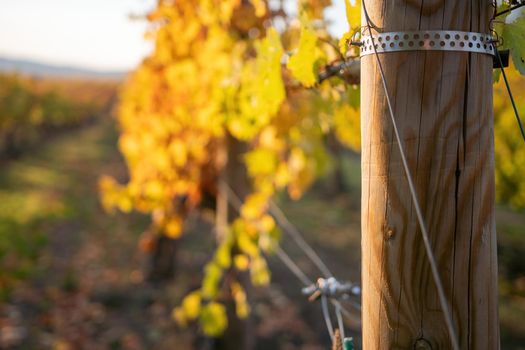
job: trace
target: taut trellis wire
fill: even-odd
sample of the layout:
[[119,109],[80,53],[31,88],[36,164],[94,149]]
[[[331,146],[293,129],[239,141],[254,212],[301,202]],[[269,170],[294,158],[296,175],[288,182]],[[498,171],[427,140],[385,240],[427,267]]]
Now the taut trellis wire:
[[[360,295],[360,288],[356,285],[352,283],[342,283],[333,277],[333,275],[326,265],[311,246],[305,241],[300,232],[286,217],[281,209],[273,202],[270,204],[270,213],[276,219],[277,223],[298,245],[311,261],[327,278],[319,278],[315,283],[307,275],[282,248],[278,243],[275,247],[275,251],[276,255],[281,261],[297,278],[304,286],[302,290],[303,294],[310,295],[309,300],[312,301],[319,299],[321,300],[322,313],[329,335],[333,342],[340,340],[343,347],[352,340],[345,338],[343,315],[347,317],[350,322],[355,323],[355,318],[350,311],[343,307],[338,298],[349,298],[350,295]],[[231,188],[228,184],[221,182],[226,191],[227,201],[240,213],[242,202],[235,192]],[[337,336],[331,319],[328,305],[328,301],[334,306],[340,338]],[[361,309],[360,304],[353,302],[352,306],[359,310]]]

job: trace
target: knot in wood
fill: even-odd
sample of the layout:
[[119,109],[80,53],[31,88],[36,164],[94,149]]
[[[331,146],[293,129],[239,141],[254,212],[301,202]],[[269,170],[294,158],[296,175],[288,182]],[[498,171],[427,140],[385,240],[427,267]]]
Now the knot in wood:
[[395,233],[395,232],[394,228],[388,227],[387,227],[385,231],[385,238],[386,240],[390,240],[394,237]]

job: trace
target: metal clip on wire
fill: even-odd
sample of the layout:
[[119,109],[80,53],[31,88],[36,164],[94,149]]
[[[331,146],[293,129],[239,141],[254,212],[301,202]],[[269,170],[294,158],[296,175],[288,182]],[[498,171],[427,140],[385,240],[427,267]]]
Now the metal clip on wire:
[[323,278],[319,278],[316,283],[302,289],[302,293],[305,295],[309,295],[309,301],[314,301],[323,296],[330,298],[338,299],[343,298],[347,298],[352,295],[360,295],[360,287],[352,283],[348,282],[343,283],[339,281],[333,277],[325,279]]
[[[341,310],[341,306],[338,299],[343,298],[349,298],[350,295],[359,295],[361,291],[358,286],[348,282],[344,283],[340,282],[334,277],[330,277],[328,278],[319,278],[316,283],[313,284],[302,289],[302,293],[309,296],[308,300],[312,302],[313,301],[320,299],[324,318],[329,333],[333,343],[337,349],[345,349],[345,338],[344,327]],[[332,301],[336,307],[335,310],[337,318],[338,334],[335,330],[329,313],[328,304],[328,299],[337,299]]]

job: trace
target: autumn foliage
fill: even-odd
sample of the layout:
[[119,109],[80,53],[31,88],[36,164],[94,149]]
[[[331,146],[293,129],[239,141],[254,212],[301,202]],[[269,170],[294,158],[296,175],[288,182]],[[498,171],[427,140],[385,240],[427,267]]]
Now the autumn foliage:
[[[359,152],[359,89],[336,76],[325,80],[319,79],[320,73],[336,62],[346,62],[358,58],[357,50],[348,45],[360,28],[360,4],[345,0],[350,31],[341,38],[331,38],[322,12],[331,1],[298,0],[298,18],[288,15],[280,3],[257,0],[187,0],[175,1],[159,0],[156,8],[148,15],[151,31],[147,34],[155,43],[154,50],[129,78],[121,95],[118,117],[121,132],[119,146],[127,162],[130,180],[123,185],[109,177],[101,178],[102,200],[106,210],[137,211],[151,214],[152,224],[150,231],[173,238],[181,236],[186,215],[202,203],[204,184],[214,183],[216,187],[228,161],[227,139],[231,137],[245,144],[248,150],[242,157],[251,186],[251,192],[244,200],[237,219],[232,222],[210,262],[204,267],[205,275],[201,288],[188,295],[174,311],[174,317],[181,325],[199,319],[205,333],[214,336],[221,334],[227,325],[225,308],[221,302],[221,289],[225,272],[231,269],[248,272],[254,285],[268,284],[270,277],[265,256],[278,244],[279,230],[268,210],[270,201],[277,193],[286,192],[293,199],[299,198],[310,185],[333,166],[327,145],[327,137],[335,135],[339,143]],[[246,317],[249,311],[244,289],[240,283],[230,284],[239,317]]]
[[33,78],[15,74],[0,74],[0,158],[8,158],[18,154],[24,150],[40,141],[48,135],[69,127],[77,126],[89,120],[102,111],[108,110],[116,91],[116,83],[112,81],[95,81],[68,79]]

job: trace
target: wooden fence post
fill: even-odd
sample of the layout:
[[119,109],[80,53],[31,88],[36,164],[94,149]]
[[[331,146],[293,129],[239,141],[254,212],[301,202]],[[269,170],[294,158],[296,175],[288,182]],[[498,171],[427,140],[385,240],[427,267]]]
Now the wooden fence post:
[[[384,69],[395,115],[423,212],[429,229],[431,242],[452,314],[461,349],[499,349],[499,326],[497,302],[497,264],[494,204],[494,164],[491,57],[484,54],[460,52],[411,51],[379,54]],[[361,58],[362,167],[363,349],[451,349],[451,344],[426,255],[389,115],[376,59],[373,54]],[[489,20],[493,10],[489,0],[364,0],[371,20],[383,32],[425,30],[453,30],[489,33]]]

